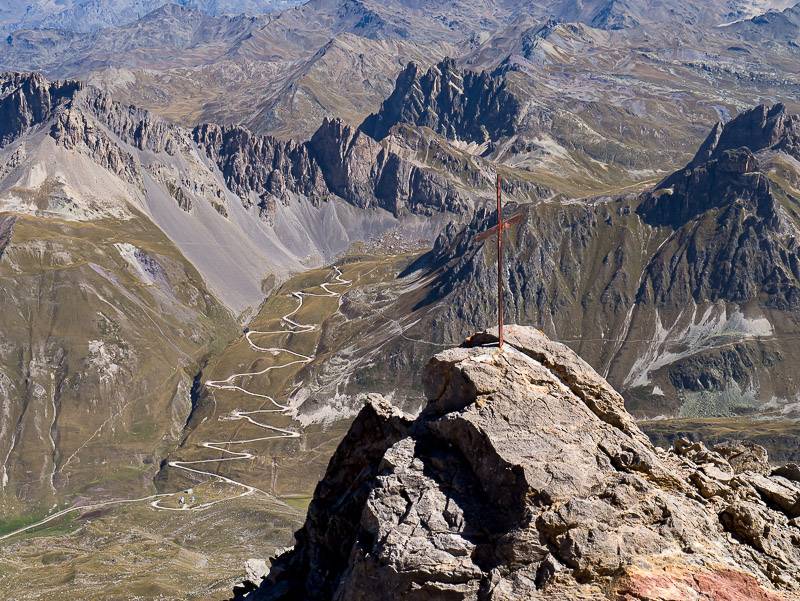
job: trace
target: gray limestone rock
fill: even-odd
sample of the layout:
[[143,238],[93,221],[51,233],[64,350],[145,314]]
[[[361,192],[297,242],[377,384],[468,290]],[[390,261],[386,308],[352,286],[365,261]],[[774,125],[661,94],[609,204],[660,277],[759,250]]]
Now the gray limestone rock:
[[730,441],[714,445],[713,450],[718,453],[732,466],[736,473],[740,473],[748,471],[766,475],[771,471],[767,452],[765,448],[757,444],[747,441]]
[[749,599],[781,600],[800,593],[800,581],[794,567],[800,559],[796,530],[788,520],[797,517],[797,487],[788,478],[747,471],[738,476],[722,454],[683,440],[668,452],[654,448],[625,411],[621,396],[571,350],[531,328],[509,326],[506,347],[498,350],[493,331],[475,335],[462,346],[437,354],[423,376],[429,403],[415,420],[376,398],[368,403],[341,444],[315,494],[307,520],[293,549],[275,558],[265,582],[246,599],[273,600],[461,599],[468,600],[716,598],[729,590]]
[[383,104],[379,112],[368,117],[360,128],[374,138],[380,140],[387,136],[393,126],[403,123],[427,127],[448,138],[480,143],[513,135],[521,112],[521,102],[510,89],[502,76],[486,72],[478,73],[459,69],[453,59],[445,59],[423,73],[417,64],[411,62],[398,76],[393,93]]

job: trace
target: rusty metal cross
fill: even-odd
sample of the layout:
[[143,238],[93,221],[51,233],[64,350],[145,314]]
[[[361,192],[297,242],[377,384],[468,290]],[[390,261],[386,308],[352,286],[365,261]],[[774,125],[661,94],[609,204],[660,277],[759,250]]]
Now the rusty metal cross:
[[497,283],[497,290],[498,312],[497,316],[498,324],[498,347],[502,348],[504,340],[504,300],[503,296],[504,288],[504,282],[503,273],[504,269],[503,248],[503,232],[513,224],[519,222],[523,216],[521,212],[515,214],[509,218],[504,220],[503,216],[502,197],[502,180],[498,173],[496,179],[497,223],[494,227],[488,229],[476,237],[476,241],[481,241],[497,233],[497,258],[498,262]]

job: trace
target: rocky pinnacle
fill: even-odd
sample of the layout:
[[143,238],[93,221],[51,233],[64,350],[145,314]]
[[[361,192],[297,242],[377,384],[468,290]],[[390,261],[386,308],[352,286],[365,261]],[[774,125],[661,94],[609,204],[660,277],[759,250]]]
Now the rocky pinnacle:
[[529,327],[507,326],[505,348],[496,348],[496,332],[485,332],[431,358],[423,378],[429,402],[417,418],[402,413],[377,396],[365,405],[340,445],[314,495],[304,527],[296,533],[296,546],[273,560],[269,576],[242,598],[264,600],[459,600],[718,599],[797,600],[800,582],[796,567],[800,561],[800,468],[794,465],[771,469],[761,448],[732,445],[712,451],[701,444],[680,441],[668,452],[653,446],[625,410],[622,397],[573,351]]

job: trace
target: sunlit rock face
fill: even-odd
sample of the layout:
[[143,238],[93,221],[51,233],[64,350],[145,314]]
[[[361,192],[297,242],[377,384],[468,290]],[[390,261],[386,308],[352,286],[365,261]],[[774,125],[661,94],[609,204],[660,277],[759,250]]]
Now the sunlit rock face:
[[296,546],[273,561],[270,575],[245,598],[261,600],[462,599],[629,599],[722,598],[735,590],[751,599],[778,601],[796,596],[800,584],[794,567],[799,559],[794,523],[800,514],[800,476],[795,464],[771,470],[760,447],[720,447],[719,452],[682,440],[670,451],[654,448],[626,411],[621,396],[571,350],[531,328],[509,326],[504,348],[498,350],[494,331],[476,335],[463,345],[433,356],[423,377],[429,402],[417,418],[402,414],[377,396],[368,402],[341,443],[316,491],[305,526],[296,535]]

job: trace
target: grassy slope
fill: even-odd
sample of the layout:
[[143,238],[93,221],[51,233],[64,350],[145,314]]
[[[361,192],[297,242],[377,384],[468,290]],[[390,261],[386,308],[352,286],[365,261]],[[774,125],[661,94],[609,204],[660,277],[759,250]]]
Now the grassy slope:
[[[80,223],[20,217],[0,265],[0,294],[5,300],[0,322],[4,343],[0,345],[0,372],[7,377],[4,401],[9,412],[1,418],[5,434],[0,442],[0,462],[7,456],[8,485],[0,491],[0,521],[22,513],[46,511],[54,503],[132,495],[152,490],[152,479],[161,456],[174,446],[191,407],[189,391],[200,360],[235,331],[231,315],[208,294],[201,278],[160,231],[140,217],[124,223],[113,221]],[[125,242],[138,247],[155,265],[155,283],[146,282],[113,244]]]

